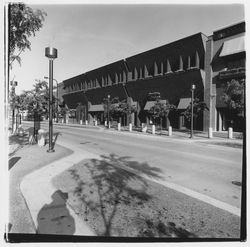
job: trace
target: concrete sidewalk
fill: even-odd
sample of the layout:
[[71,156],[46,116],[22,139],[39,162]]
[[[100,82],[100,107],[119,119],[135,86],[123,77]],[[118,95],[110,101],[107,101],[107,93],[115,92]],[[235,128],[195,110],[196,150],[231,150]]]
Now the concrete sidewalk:
[[27,207],[27,205],[20,189],[20,184],[23,178],[28,174],[38,169],[47,165],[52,162],[73,153],[68,149],[58,145],[55,146],[56,152],[50,154],[49,156],[47,152],[48,146],[40,147],[37,145],[28,145],[28,137],[26,136],[21,137],[12,135],[10,140],[9,147],[9,155],[8,164],[6,164],[6,176],[8,182],[7,187],[9,190],[7,203],[8,205],[8,216],[6,219],[6,223],[8,223],[8,233],[35,233],[36,231],[31,216]]
[[[68,234],[86,236],[95,236],[95,234],[91,228],[87,225],[84,222],[67,203],[63,192],[57,190],[51,183],[51,179],[63,171],[69,168],[74,164],[79,162],[84,159],[95,158],[99,158],[99,156],[94,155],[74,147],[74,153],[71,155],[53,162],[52,163],[29,174],[24,177],[20,185],[21,190],[29,209],[38,234],[62,234],[66,235]],[[67,229],[68,226],[71,229]]]
[[227,147],[234,148],[242,148],[243,146],[243,141],[242,139],[234,138],[233,139],[225,138],[226,133],[217,133],[217,136],[216,136],[212,138],[208,138],[206,133],[202,132],[198,132],[194,134],[193,138],[190,138],[190,134],[188,132],[174,131],[173,132],[172,136],[168,136],[168,134],[165,130],[160,133],[159,131],[155,134],[153,136],[153,134],[149,132],[145,133],[146,132],[135,131],[129,132],[128,130],[124,130],[118,131],[118,130],[114,128],[109,128],[111,129],[104,128],[103,130],[108,132],[112,132],[113,134],[122,135],[128,135],[132,136],[136,135],[137,137],[148,138],[152,138],[161,140],[172,141],[179,141],[189,143],[193,143],[211,145],[217,145],[224,146],[226,149]]

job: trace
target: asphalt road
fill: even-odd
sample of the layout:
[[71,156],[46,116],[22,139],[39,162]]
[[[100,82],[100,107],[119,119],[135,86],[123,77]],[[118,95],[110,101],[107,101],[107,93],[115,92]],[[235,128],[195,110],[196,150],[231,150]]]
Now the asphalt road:
[[[165,181],[181,186],[208,196],[231,205],[240,209],[241,203],[241,186],[235,185],[233,181],[241,182],[242,162],[242,150],[237,148],[232,148],[220,146],[210,145],[203,143],[195,143],[188,140],[176,140],[165,137],[158,138],[129,134],[124,134],[108,130],[102,130],[54,125],[54,132],[60,132],[58,139],[67,144],[69,149],[73,145],[93,153],[107,155],[113,154],[122,157],[129,157],[131,161],[135,161],[138,164],[145,164],[155,168],[159,168]],[[48,124],[42,124],[43,128],[47,128]]]

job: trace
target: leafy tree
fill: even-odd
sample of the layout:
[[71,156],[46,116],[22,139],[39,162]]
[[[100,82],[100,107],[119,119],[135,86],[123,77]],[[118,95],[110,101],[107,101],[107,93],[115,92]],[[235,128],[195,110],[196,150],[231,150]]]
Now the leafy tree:
[[245,80],[243,80],[239,81],[234,79],[229,82],[228,81],[224,89],[224,93],[222,97],[224,101],[227,105],[233,114],[240,115],[244,112],[244,103],[245,105],[244,96],[245,84]]
[[34,10],[22,3],[10,3],[9,6],[9,64],[11,68],[13,61],[17,60],[20,65],[21,61],[20,54],[26,49],[31,49],[31,44],[28,38],[35,35],[36,32],[43,26],[43,22],[46,15],[45,11],[39,10]]
[[115,97],[111,99],[107,98],[104,98],[103,101],[104,114],[105,118],[108,118],[108,111],[110,115],[112,118],[113,116],[111,116],[111,104],[112,106],[114,103],[118,103],[119,102],[119,98],[117,97]]
[[[36,83],[32,86],[35,87],[31,90],[25,91],[20,95],[18,97],[18,104],[21,110],[28,110],[28,114],[33,114],[35,109],[39,114],[46,116],[47,117],[48,116],[49,102],[49,91],[48,84],[46,81],[40,80],[36,80]],[[56,100],[54,96],[53,97],[53,107]],[[55,107],[54,106],[53,113],[55,109]]]
[[124,100],[114,104],[113,103],[110,107],[110,110],[111,116],[115,118],[119,118],[119,123],[120,121],[120,119],[125,116],[127,115],[131,116],[129,115],[137,110],[136,109],[135,106],[130,105],[126,100]]
[[[194,121],[196,121],[197,117],[201,114],[206,110],[209,110],[205,102],[199,100],[199,98],[195,98],[193,102],[193,113]],[[192,114],[192,106],[190,101],[190,104],[186,109],[185,111],[181,113],[189,123],[191,122]]]
[[166,103],[162,102],[159,97],[155,99],[157,100],[156,101],[155,104],[149,109],[148,114],[148,115],[152,117],[154,125],[156,121],[156,120],[160,120],[160,124],[162,128],[162,122],[163,118],[167,118],[170,112],[171,111],[176,109],[176,106],[172,104],[169,104],[169,103],[167,100]]

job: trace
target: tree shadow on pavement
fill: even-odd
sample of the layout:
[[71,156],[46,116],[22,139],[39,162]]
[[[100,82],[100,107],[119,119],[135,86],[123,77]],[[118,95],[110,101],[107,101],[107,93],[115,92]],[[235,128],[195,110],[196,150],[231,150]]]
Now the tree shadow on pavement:
[[102,155],[100,160],[92,159],[88,162],[84,164],[88,171],[90,179],[82,179],[82,178],[77,169],[70,169],[69,171],[77,184],[74,190],[74,194],[80,199],[85,208],[85,220],[88,221],[87,219],[89,210],[101,216],[103,228],[98,233],[98,235],[105,236],[109,236],[113,235],[114,228],[113,227],[113,221],[117,213],[118,206],[122,203],[128,205],[132,201],[137,201],[142,204],[152,198],[152,195],[148,194],[147,192],[148,182],[139,175],[146,175],[157,178],[161,178],[161,170],[155,167],[151,167],[146,163],[139,163],[135,161],[130,161],[128,157],[119,157],[111,153],[109,156]]
[[166,195],[161,195],[162,190],[154,185],[155,190],[151,190],[152,183],[143,177],[148,177],[158,179],[163,179],[161,169],[151,166],[145,162],[140,163],[132,160],[129,156],[120,157],[114,154],[107,155],[109,156],[102,155],[100,159],[92,159],[79,164],[68,171],[72,177],[74,182],[70,190],[73,194],[72,201],[70,201],[72,207],[77,208],[78,214],[82,216],[92,227],[96,232],[98,236],[120,236],[150,238],[179,238],[183,239],[192,238],[197,238],[197,236],[176,224],[170,219],[166,213],[166,209],[159,204],[159,197]]
[[138,237],[155,237],[174,238],[179,238],[183,239],[192,238],[197,238],[198,236],[186,230],[181,227],[176,227],[176,224],[173,222],[168,222],[167,224],[160,220],[153,221],[152,219],[147,219],[146,221],[145,219],[143,226],[140,227],[140,231],[138,235]]
[[66,206],[66,202],[68,198],[68,193],[64,193],[60,190],[55,191],[51,197],[52,197],[53,201],[49,204],[45,204],[41,209],[38,214],[37,219],[38,224],[37,231],[38,234],[48,234],[69,235],[73,235],[75,231],[75,223],[74,218],[70,215],[69,211]]

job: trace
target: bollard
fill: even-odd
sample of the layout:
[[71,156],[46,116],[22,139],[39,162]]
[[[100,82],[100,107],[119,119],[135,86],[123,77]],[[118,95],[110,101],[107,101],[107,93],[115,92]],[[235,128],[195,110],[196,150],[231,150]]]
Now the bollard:
[[132,123],[129,123],[129,130],[131,133],[132,129]]
[[86,119],[85,124],[88,125],[88,120],[87,121]]
[[234,128],[230,127],[228,129],[228,138],[231,139],[233,138],[233,129]]
[[142,125],[142,132],[146,133],[147,131],[147,124],[146,126],[143,122]]
[[68,124],[69,120],[67,118],[66,120],[66,124]]
[[97,120],[94,121],[94,126],[97,126]]
[[208,133],[208,138],[213,138],[213,130],[210,126],[209,128]]
[[152,133],[154,136],[155,132],[155,125],[152,125]]
[[173,127],[169,126],[168,131],[168,136],[172,136],[172,128]]
[[109,120],[108,125],[109,130],[111,126],[110,121]]
[[18,136],[24,136],[24,130],[21,124],[18,129]]
[[46,134],[45,130],[41,129],[39,129],[38,132],[38,146],[41,147],[45,145]]
[[61,119],[61,123],[64,123],[64,119]]
[[121,129],[121,123],[118,123],[118,131],[122,130]]
[[107,127],[107,121],[105,119],[104,126]]
[[83,121],[81,119],[80,122],[81,126],[83,123]]

